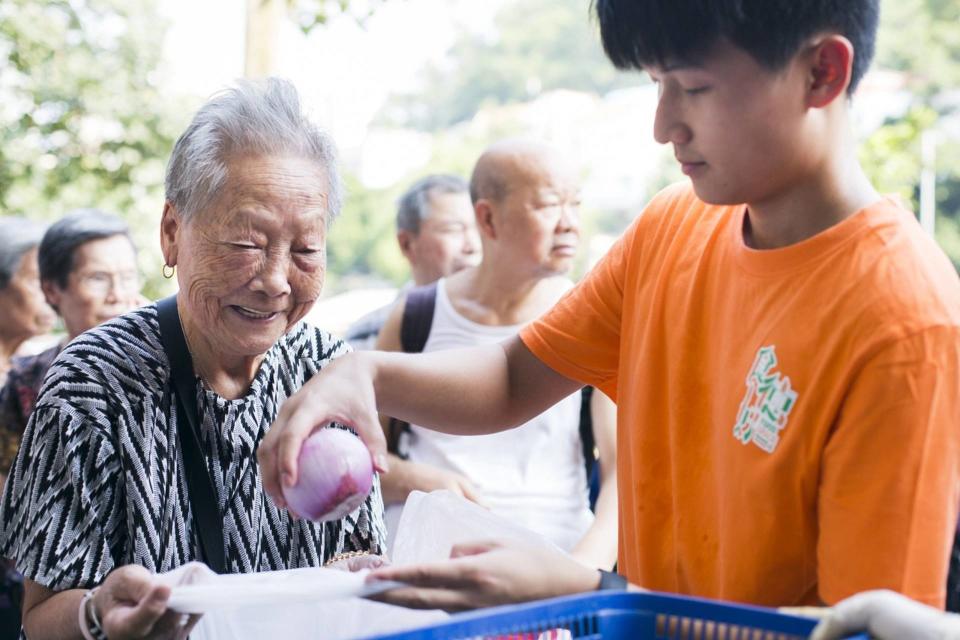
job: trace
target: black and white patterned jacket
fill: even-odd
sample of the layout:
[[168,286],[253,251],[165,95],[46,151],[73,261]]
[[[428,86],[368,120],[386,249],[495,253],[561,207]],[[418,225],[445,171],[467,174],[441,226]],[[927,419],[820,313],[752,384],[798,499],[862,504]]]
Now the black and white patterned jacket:
[[[18,569],[33,581],[54,590],[94,587],[115,567],[135,562],[154,572],[165,572],[199,557],[199,542],[193,527],[177,433],[176,414],[169,365],[159,338],[156,307],[149,305],[79,336],[59,355],[49,371],[0,502],[0,556],[15,558]],[[278,413],[280,404],[326,364],[350,350],[347,344],[301,322],[269,349],[246,397],[227,401],[197,381],[197,404],[202,417],[202,440],[223,516],[227,568],[238,573],[322,565],[336,554],[348,551],[382,553],[385,536],[382,501],[378,480],[363,506],[342,520],[324,524],[292,520],[286,511],[276,508],[263,489],[254,451]]]

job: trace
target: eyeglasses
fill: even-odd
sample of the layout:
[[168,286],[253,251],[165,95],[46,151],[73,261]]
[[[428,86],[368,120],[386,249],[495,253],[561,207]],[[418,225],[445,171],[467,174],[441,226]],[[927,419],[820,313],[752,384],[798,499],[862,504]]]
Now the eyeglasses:
[[139,291],[140,285],[139,275],[135,272],[128,272],[114,273],[102,271],[96,271],[78,275],[78,279],[82,288],[94,295],[106,296],[112,290],[124,293],[130,293]]

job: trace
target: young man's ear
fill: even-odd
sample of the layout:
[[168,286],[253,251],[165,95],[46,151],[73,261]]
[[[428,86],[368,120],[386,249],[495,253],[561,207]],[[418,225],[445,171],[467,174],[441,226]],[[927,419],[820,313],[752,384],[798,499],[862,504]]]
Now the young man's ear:
[[180,216],[175,207],[170,201],[165,202],[161,223],[161,248],[165,263],[168,267],[175,267],[177,263],[177,233],[182,222]]
[[481,198],[474,204],[475,217],[478,231],[480,235],[493,239],[497,239],[497,231],[494,219],[494,212],[492,204],[488,199]]
[[839,97],[844,98],[851,80],[854,52],[852,44],[843,36],[833,34],[822,38],[813,46],[809,60],[810,70],[810,77],[808,91],[808,106],[815,108],[823,108],[834,102]]

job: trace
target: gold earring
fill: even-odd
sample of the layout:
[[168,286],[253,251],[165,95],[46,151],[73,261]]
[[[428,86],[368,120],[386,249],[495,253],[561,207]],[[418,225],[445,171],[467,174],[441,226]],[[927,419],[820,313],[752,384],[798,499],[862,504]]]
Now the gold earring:
[[[162,269],[162,274],[165,279],[171,279],[175,274],[175,267],[165,264]],[[169,273],[168,271],[169,268]]]

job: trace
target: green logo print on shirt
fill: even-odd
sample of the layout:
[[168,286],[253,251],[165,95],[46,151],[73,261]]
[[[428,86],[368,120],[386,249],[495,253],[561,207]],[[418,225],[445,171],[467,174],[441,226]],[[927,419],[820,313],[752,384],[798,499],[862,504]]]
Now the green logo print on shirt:
[[772,453],[778,445],[781,431],[786,427],[789,415],[796,403],[798,395],[792,388],[790,378],[773,371],[778,362],[775,352],[775,347],[771,345],[760,348],[746,379],[747,391],[740,405],[733,435],[745,445],[751,441],[767,453]]

